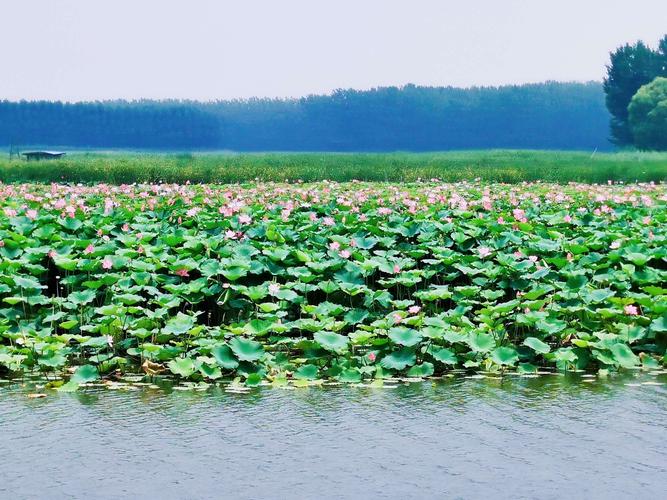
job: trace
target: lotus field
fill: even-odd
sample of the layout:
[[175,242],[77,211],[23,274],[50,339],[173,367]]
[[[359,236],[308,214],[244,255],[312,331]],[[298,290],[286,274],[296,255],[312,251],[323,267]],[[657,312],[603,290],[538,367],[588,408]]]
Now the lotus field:
[[534,372],[545,366],[565,370],[617,370],[664,365],[667,335],[667,188],[664,184],[594,185],[440,183],[435,180],[408,184],[350,183],[215,185],[67,185],[13,184],[0,186],[0,372],[9,375],[40,371],[71,390],[88,381],[132,373],[167,374],[194,382],[236,379],[236,383],[309,385],[324,380],[356,383],[393,377],[418,378],[443,375],[450,370]]

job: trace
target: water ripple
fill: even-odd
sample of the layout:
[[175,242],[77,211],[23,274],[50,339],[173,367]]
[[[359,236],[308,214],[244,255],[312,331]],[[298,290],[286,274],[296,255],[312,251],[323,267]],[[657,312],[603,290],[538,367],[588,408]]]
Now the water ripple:
[[216,389],[205,392],[139,390],[131,392],[50,393],[47,399],[27,399],[25,389],[16,384],[0,388],[0,445],[3,450],[3,473],[0,483],[1,498],[362,498],[486,497],[501,498],[660,498],[667,483],[667,456],[664,449],[667,409],[665,385],[640,385],[647,380],[665,384],[667,377],[640,375],[616,377],[604,382],[584,383],[579,377],[551,375],[538,378],[472,379],[408,385],[387,389],[333,387],[292,391],[263,388],[241,396]]

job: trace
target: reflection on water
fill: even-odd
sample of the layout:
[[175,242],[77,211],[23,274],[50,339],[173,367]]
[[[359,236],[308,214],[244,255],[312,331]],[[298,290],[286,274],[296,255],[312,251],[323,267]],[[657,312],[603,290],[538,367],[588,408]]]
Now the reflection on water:
[[0,492],[1,498],[339,498],[343,497],[416,498],[434,497],[553,498],[662,498],[667,480],[667,454],[665,450],[667,403],[667,375],[663,373],[612,375],[602,382],[575,375],[547,375],[536,378],[471,379],[459,378],[386,388],[330,387],[290,390],[264,388],[233,395],[220,388],[198,391],[155,390],[119,391],[88,390],[76,393],[50,393],[45,399],[28,399],[27,388],[16,382],[0,385],[0,445],[4,453]]

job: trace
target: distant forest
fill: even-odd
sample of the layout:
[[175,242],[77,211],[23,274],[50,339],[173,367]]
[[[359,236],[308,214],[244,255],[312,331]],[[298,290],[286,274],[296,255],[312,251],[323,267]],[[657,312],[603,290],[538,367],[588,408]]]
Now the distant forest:
[[114,101],[71,103],[39,101],[0,101],[0,144],[24,146],[54,146],[84,148],[137,148],[179,150],[224,149],[243,151],[423,151],[494,148],[575,149],[609,149],[609,116],[601,83],[549,83],[496,87],[469,88],[404,86],[379,88],[366,91],[338,90],[329,95],[315,95],[297,99],[257,99],[206,102],[184,101]]

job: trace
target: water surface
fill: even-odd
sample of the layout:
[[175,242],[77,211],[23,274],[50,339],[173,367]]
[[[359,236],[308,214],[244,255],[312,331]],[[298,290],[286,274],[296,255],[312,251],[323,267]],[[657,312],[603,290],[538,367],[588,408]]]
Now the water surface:
[[366,498],[664,498],[667,475],[666,431],[667,403],[667,375],[663,373],[617,375],[600,381],[577,376],[546,375],[538,378],[456,379],[386,388],[329,387],[288,390],[261,387],[246,394],[227,393],[221,388],[190,392],[142,388],[135,391],[84,390],[77,393],[50,393],[46,399],[29,399],[26,394],[33,388],[15,382],[0,384],[0,446],[3,456],[0,492],[2,498]]

